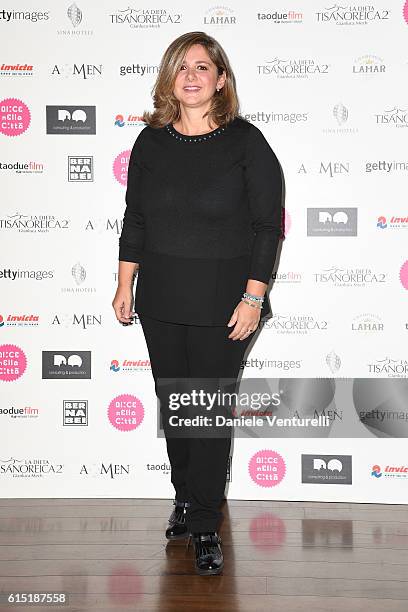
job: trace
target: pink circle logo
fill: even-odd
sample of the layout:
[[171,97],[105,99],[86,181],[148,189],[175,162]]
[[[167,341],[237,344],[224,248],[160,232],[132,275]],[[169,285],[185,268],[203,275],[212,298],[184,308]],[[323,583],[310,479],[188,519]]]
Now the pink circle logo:
[[402,286],[406,289],[408,289],[408,260],[404,262],[405,263],[401,266],[400,273],[400,279]]
[[286,236],[289,232],[292,224],[292,220],[290,214],[286,208],[284,208],[282,213],[283,219],[284,236]]
[[253,455],[249,462],[248,468],[250,476],[257,485],[264,487],[270,487],[275,486],[281,482],[285,475],[286,471],[286,465],[281,455],[275,451],[268,449],[263,449]]
[[135,429],[142,423],[144,416],[144,409],[142,404],[137,397],[129,394],[123,394],[114,398],[110,403],[108,409],[108,416],[111,423],[115,428],[121,431],[130,431]]
[[29,126],[31,118],[30,112],[26,104],[20,100],[15,98],[8,98],[0,101],[0,132],[7,136],[17,136],[26,131]]
[[26,369],[27,361],[24,351],[19,347],[13,344],[0,345],[0,380],[5,381],[14,381],[23,375]]
[[114,161],[113,166],[113,173],[117,181],[122,185],[126,186],[127,182],[128,166],[131,152],[130,150],[126,150],[117,155]]

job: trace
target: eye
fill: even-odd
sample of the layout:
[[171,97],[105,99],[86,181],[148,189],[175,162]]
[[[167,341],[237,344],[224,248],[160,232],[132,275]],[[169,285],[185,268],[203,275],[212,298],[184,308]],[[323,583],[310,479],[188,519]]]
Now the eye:
[[[208,67],[207,66],[203,64],[204,65],[198,65],[197,68],[203,68],[204,70],[208,70]],[[180,68],[180,70],[182,70],[186,68],[186,66],[184,63]]]

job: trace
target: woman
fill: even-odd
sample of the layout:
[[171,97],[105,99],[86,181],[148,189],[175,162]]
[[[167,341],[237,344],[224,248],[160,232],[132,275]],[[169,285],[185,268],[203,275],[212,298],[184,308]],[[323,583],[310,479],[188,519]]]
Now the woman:
[[[139,316],[149,353],[156,392],[160,396],[160,378],[237,379],[244,353],[261,318],[271,313],[266,291],[273,267],[281,233],[281,210],[282,178],[277,158],[260,130],[240,116],[234,76],[226,54],[217,41],[203,32],[181,34],[165,51],[153,91],[154,111],[143,116],[146,125],[137,137],[130,156],[123,228],[119,241],[119,270],[118,287],[112,304],[117,318],[123,324],[130,324],[135,312]],[[217,574],[223,569],[223,556],[217,529],[222,516],[220,509],[224,496],[231,437],[173,437],[165,423],[164,428],[175,494],[174,506],[166,533],[168,540],[193,536],[196,572],[202,575]],[[134,312],[132,308],[132,280],[136,267],[138,272]]]

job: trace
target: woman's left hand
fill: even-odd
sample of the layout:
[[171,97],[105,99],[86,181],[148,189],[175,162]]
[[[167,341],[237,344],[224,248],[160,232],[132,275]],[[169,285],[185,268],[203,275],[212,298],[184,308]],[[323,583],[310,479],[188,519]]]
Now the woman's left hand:
[[242,340],[246,338],[255,331],[258,326],[261,314],[261,309],[252,307],[241,300],[240,302],[234,310],[233,314],[228,324],[229,327],[235,324],[235,327],[228,337],[234,340]]

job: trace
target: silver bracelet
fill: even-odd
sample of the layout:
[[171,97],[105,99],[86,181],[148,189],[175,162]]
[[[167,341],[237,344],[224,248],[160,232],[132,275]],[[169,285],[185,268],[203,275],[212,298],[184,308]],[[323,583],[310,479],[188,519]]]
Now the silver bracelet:
[[248,305],[254,308],[261,309],[263,308],[263,306],[262,304],[260,305],[257,304],[246,300],[248,299],[243,297],[242,296],[241,301],[243,301]]
[[247,292],[243,292],[243,297],[253,301],[260,302],[262,303],[264,300],[264,296],[258,296],[251,294]]

